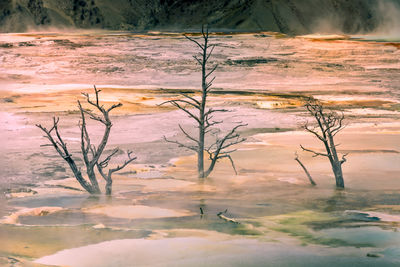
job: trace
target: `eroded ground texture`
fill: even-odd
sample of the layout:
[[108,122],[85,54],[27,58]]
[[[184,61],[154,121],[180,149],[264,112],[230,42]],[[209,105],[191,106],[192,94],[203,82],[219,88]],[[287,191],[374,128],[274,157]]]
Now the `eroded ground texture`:
[[[191,152],[165,142],[163,136],[185,141],[177,124],[194,133],[192,121],[179,111],[167,105],[159,106],[162,102],[172,99],[183,91],[195,95],[200,83],[199,69],[192,57],[197,51],[195,46],[180,34],[152,33],[144,35],[109,32],[80,32],[82,33],[0,34],[0,153],[0,265],[9,266],[279,266],[400,266],[400,236],[398,232],[400,219],[400,120],[400,53],[398,41],[366,36],[359,37],[337,36],[305,36],[293,38],[271,33],[213,35],[211,42],[217,45],[211,62],[219,64],[209,105],[232,110],[218,117],[225,122],[220,130],[226,131],[237,122],[248,123],[240,132],[246,139],[232,155],[239,173],[235,176],[229,161],[221,161],[210,177],[200,182],[195,173],[196,160]],[[84,100],[79,92],[92,93],[94,83],[101,91],[101,99],[106,106],[119,101],[124,105],[112,115],[113,127],[107,151],[118,145],[122,150],[133,150],[138,159],[114,177],[113,197],[91,196],[82,191],[66,164],[46,142],[35,123],[50,127],[53,115],[60,118],[60,130],[78,163],[83,163],[79,158],[79,132],[76,99]],[[309,118],[303,107],[305,99],[310,96],[320,99],[325,105],[342,109],[346,117],[346,127],[337,137],[340,153],[349,153],[344,168],[346,190],[335,190],[333,176],[327,161],[301,151],[299,144],[322,151],[321,144],[301,127]],[[294,158],[296,150],[318,185],[313,188]],[[88,126],[94,142],[101,136],[102,128],[92,121]],[[122,153],[110,164],[114,166],[124,161]],[[221,211],[226,221],[216,215]]]

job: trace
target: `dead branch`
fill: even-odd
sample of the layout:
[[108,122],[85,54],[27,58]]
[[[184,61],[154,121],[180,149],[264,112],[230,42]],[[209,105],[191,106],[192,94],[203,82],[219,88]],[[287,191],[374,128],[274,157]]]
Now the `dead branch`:
[[177,100],[172,100],[166,101],[158,105],[160,105],[161,106],[165,104],[169,103],[181,110],[185,112],[189,117],[195,120],[199,123],[201,123],[201,122],[200,118],[195,115],[190,111],[189,110],[186,106],[183,106],[178,103],[182,102],[185,103],[189,101],[184,101],[179,99]]
[[329,155],[327,154],[322,153],[314,151],[314,150],[309,149],[305,148],[301,145],[299,146],[301,147],[303,151],[309,152],[314,154],[313,157],[322,156],[329,157]]
[[164,135],[163,138],[166,142],[172,143],[178,145],[178,147],[180,147],[195,151],[196,153],[198,150],[198,146],[192,146],[179,142],[179,141],[167,139]]
[[246,123],[237,125],[229,132],[222,138],[217,137],[215,142],[211,144],[208,148],[205,148],[205,150],[208,154],[211,161],[209,167],[205,172],[205,177],[207,177],[213,170],[218,160],[222,158],[229,158],[236,175],[237,173],[233,160],[229,154],[236,150],[229,151],[225,151],[225,149],[237,144],[244,142],[246,139],[242,137],[236,132],[238,128],[243,127],[248,125]]
[[349,154],[347,153],[343,155],[342,156],[342,160],[340,162],[341,165],[347,161],[346,156]]
[[227,222],[233,223],[235,224],[239,224],[241,223],[236,220],[232,218],[230,218],[224,215],[225,213],[226,215],[227,211],[226,209],[225,211],[217,213],[217,216],[221,219],[226,221]]
[[300,160],[298,156],[297,152],[295,152],[295,161],[299,162],[298,163],[302,168],[306,174],[311,184],[311,185],[315,186],[316,184],[315,182],[308,171],[305,166]]
[[198,144],[199,142],[199,141],[190,135],[184,130],[180,124],[179,123],[179,127],[181,131],[188,139],[193,141]]

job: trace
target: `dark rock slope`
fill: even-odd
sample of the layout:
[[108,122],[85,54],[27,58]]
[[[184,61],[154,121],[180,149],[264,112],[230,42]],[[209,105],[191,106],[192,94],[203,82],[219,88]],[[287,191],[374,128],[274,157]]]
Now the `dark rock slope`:
[[198,29],[201,24],[208,23],[212,28],[222,30],[257,31],[261,30],[274,31],[292,34],[303,34],[317,31],[353,33],[358,32],[369,32],[380,26],[386,19],[385,8],[400,8],[400,0],[217,0],[74,0],[0,0],[0,31],[5,32],[23,31],[54,26],[58,27],[99,28],[118,30],[183,30]]

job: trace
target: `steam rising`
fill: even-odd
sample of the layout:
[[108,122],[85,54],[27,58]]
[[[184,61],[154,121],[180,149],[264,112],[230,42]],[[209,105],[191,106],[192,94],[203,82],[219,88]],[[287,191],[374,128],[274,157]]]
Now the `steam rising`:
[[144,5],[142,0],[121,0],[116,3],[103,0],[88,0],[76,1],[44,0],[18,1],[7,0],[0,4],[0,31],[6,32],[67,30],[76,28],[85,29],[138,30],[178,30],[197,29],[207,20],[211,28],[218,29],[249,31],[274,31],[297,35],[314,33],[331,34],[370,34],[382,36],[393,39],[400,37],[400,0],[316,0],[246,1],[246,5],[240,0],[221,0],[206,5],[202,5],[206,0],[193,1],[189,4],[184,1],[178,1],[173,6],[157,1],[149,1]]
[[384,0],[379,2],[377,12],[378,16],[381,18],[381,22],[374,33],[380,35],[386,36],[389,38],[400,38],[400,1],[394,1]]
[[312,24],[311,31],[314,33],[330,33],[341,34],[345,33],[356,34],[366,34],[376,36],[378,36],[383,39],[392,39],[400,37],[400,1],[396,0],[379,0],[374,3],[370,4],[366,11],[365,6],[357,5],[352,6],[353,10],[349,10],[345,9],[341,11],[337,9],[333,12],[328,12],[315,19],[315,23]]

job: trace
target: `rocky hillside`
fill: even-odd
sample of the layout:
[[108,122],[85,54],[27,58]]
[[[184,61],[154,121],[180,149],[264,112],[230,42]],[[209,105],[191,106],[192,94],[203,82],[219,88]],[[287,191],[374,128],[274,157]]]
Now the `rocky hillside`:
[[42,29],[50,27],[100,28],[118,30],[183,30],[198,29],[201,24],[208,23],[213,29],[226,30],[257,31],[261,30],[274,31],[292,34],[303,34],[317,31],[353,33],[358,32],[369,32],[379,27],[388,19],[385,9],[400,9],[400,0],[256,0],[113,0],[0,0],[0,32],[15,32]]

